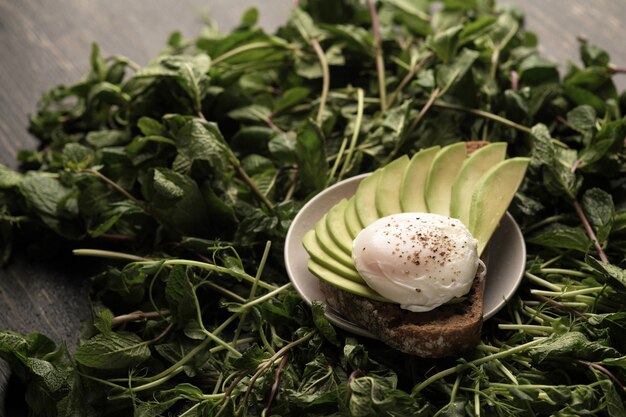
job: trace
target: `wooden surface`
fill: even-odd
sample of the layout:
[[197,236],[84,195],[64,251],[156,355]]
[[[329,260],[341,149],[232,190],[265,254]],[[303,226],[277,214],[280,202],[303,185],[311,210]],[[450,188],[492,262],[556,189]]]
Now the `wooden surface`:
[[[97,40],[104,55],[117,54],[124,55],[143,65],[158,53],[173,30],[179,30],[189,37],[196,35],[202,25],[202,17],[209,15],[225,30],[237,23],[242,12],[250,5],[260,5],[261,24],[270,31],[286,18],[293,0],[133,0],[0,0],[0,130],[0,163],[14,167],[17,151],[22,148],[32,148],[37,144],[26,131],[28,115],[35,110],[37,100],[43,92],[60,83],[70,83],[78,80],[87,69],[90,43]],[[0,329],[46,333],[58,342],[64,342],[73,348],[81,322],[88,318],[87,285],[89,264],[84,261],[77,263],[64,260],[54,262],[36,261],[28,254],[19,253],[8,267],[0,270]],[[502,5],[515,5],[525,11],[527,27],[540,37],[540,49],[545,56],[559,62],[562,69],[568,60],[578,61],[576,36],[583,35],[608,50],[615,66],[626,67],[626,46],[622,21],[626,21],[626,0],[507,0]],[[6,412],[2,405],[9,375],[6,365],[0,363],[0,417],[26,415],[19,402],[19,390],[15,390],[12,379],[8,388]],[[616,81],[622,90],[626,85],[626,75]]]

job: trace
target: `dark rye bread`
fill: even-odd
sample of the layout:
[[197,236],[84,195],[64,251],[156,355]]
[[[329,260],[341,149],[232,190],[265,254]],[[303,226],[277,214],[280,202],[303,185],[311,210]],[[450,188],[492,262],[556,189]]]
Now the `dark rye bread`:
[[347,292],[320,280],[319,284],[328,305],[336,310],[347,319],[366,329],[379,339],[390,346],[404,352],[422,357],[436,358],[457,355],[475,346],[480,340],[483,312],[484,278],[477,276],[464,301],[457,303],[443,305],[431,311],[418,313],[402,309],[396,304],[376,301]]
[[[480,340],[483,317],[484,274],[478,274],[480,266],[471,288],[463,302],[443,305],[428,312],[417,313],[402,309],[398,304],[387,303],[373,300],[344,291],[321,280],[319,282],[320,288],[326,298],[326,303],[347,319],[364,328],[386,344],[403,352],[422,357],[436,358],[458,355],[476,345]],[[468,156],[490,143],[486,141],[465,141]]]

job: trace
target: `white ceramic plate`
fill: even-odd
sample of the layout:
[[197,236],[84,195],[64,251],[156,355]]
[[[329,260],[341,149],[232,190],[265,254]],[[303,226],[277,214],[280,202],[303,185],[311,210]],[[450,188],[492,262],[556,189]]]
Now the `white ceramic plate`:
[[[360,181],[369,174],[363,174],[342,181],[326,189],[310,200],[300,211],[295,218],[287,234],[284,253],[287,272],[295,288],[307,302],[324,301],[324,297],[318,285],[318,279],[307,270],[308,255],[301,243],[304,234],[315,226],[316,222],[341,199],[353,196]],[[488,248],[488,260],[483,315],[484,319],[490,318],[504,306],[513,295],[521,281],[525,268],[526,249],[521,231],[511,215],[507,212],[491,239]],[[343,318],[340,314],[329,308],[327,312],[328,319],[339,327],[359,335],[370,337],[375,337],[365,329]]]

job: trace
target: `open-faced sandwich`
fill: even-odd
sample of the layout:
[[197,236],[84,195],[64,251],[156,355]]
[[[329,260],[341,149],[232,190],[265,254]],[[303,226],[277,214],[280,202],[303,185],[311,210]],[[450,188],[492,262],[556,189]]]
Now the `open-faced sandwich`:
[[482,326],[485,267],[483,251],[522,181],[529,161],[528,157],[505,159],[506,143],[461,142],[442,147],[423,149],[411,158],[401,157],[363,179],[352,198],[342,200],[329,210],[303,238],[303,244],[309,255],[308,268],[320,281],[320,286],[328,305],[345,318],[361,326],[389,345],[401,351],[425,357],[441,357],[455,355],[478,343]]

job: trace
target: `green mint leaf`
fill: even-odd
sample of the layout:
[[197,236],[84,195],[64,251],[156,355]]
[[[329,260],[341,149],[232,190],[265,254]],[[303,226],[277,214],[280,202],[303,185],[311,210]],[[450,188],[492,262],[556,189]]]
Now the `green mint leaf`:
[[288,401],[302,407],[316,406],[319,407],[326,404],[332,406],[336,404],[338,400],[337,396],[339,385],[346,378],[345,375],[337,375],[338,369],[334,369],[326,356],[322,354],[306,364],[302,378],[296,390],[294,389],[285,390],[288,397]]
[[604,394],[604,402],[606,405],[607,410],[610,417],[617,417],[621,416],[626,415],[626,407],[616,387],[612,382],[607,381],[600,386]]
[[557,64],[538,55],[533,54],[522,61],[519,66],[520,83],[524,85],[536,85],[559,81],[559,76],[557,66]]
[[554,334],[537,346],[532,347],[529,351],[529,355],[536,363],[540,364],[546,361],[562,358],[571,358],[582,359],[592,361],[621,356],[617,350],[599,341],[590,341],[583,333],[575,331],[571,331],[561,334]]
[[279,113],[291,108],[294,106],[303,102],[310,97],[311,93],[311,89],[304,87],[294,87],[284,92],[283,94],[275,104],[274,107],[274,114]]
[[171,232],[179,235],[200,236],[206,233],[211,223],[209,216],[209,210],[196,182],[190,177],[165,168],[158,168],[149,171],[142,185],[142,192],[149,205],[151,212],[157,216],[161,224]]
[[230,111],[228,114],[228,116],[238,121],[252,121],[265,122],[270,119],[271,114],[271,110],[264,106],[257,104],[252,104]]
[[322,302],[318,301],[314,301],[311,306],[313,317],[313,322],[318,331],[332,344],[338,347],[340,343],[335,330],[330,323],[325,315],[326,308],[326,304]]
[[296,7],[292,10],[287,23],[294,28],[299,36],[306,44],[310,43],[311,39],[319,37],[323,32],[317,27],[309,14],[301,8]]
[[[428,45],[436,54],[439,59],[446,65],[455,57],[458,46],[459,37],[463,27],[462,25],[456,25],[435,33],[430,37],[428,39]],[[446,86],[446,83],[442,84]]]
[[320,27],[335,38],[334,40],[341,42],[345,42],[346,48],[350,51],[370,58],[374,56],[374,41],[372,33],[363,28],[358,26],[343,24],[338,25],[320,25]]
[[[227,175],[230,170],[231,153],[223,137],[216,124],[197,119],[191,119],[184,124],[178,131],[176,137],[176,143],[178,154],[172,164],[172,169],[177,172],[183,174],[190,174],[196,165],[206,175],[213,177],[221,177]],[[203,164],[208,169],[202,169]]]
[[295,164],[296,160],[296,154],[295,150],[296,146],[296,141],[294,137],[288,134],[277,134],[267,143],[267,147],[272,157],[278,164],[282,166]]
[[594,229],[597,238],[601,246],[605,244],[611,232],[615,217],[615,209],[611,195],[599,188],[592,188],[585,192],[582,199],[582,206],[587,218]]
[[112,332],[113,320],[114,316],[113,312],[109,309],[102,306],[95,306],[93,310],[94,320],[94,327],[101,333],[107,334]]
[[588,105],[592,107],[597,113],[604,114],[606,107],[604,101],[598,96],[592,92],[584,88],[576,86],[577,85],[567,84],[564,88],[564,92],[565,96],[573,102],[578,105]]
[[210,59],[208,55],[202,53],[192,56],[186,55],[162,56],[148,66],[137,71],[131,82],[143,79],[156,80],[164,78],[171,78],[175,80],[181,88],[188,96],[191,102],[193,109],[197,112],[201,111],[202,106],[201,102],[207,92],[209,84],[209,78],[208,74],[210,66]]
[[527,239],[529,243],[535,244],[551,248],[570,249],[585,253],[587,252],[591,243],[584,231],[580,228],[567,226],[559,224],[554,224],[542,230],[542,232]]
[[586,132],[591,130],[594,128],[596,121],[596,112],[591,106],[587,105],[583,105],[576,107],[567,113],[567,119],[571,126],[578,130],[582,132]]
[[72,190],[64,185],[56,178],[44,174],[30,171],[26,174],[21,184],[22,191],[28,203],[43,217],[52,222],[58,222],[57,218],[61,216]]
[[387,0],[387,3],[394,6],[399,9],[404,13],[411,15],[411,17],[427,21],[431,19],[429,12],[429,7],[426,3],[422,2],[417,2],[409,0]]
[[7,189],[19,186],[23,178],[23,174],[17,172],[1,164],[0,165],[0,189]]
[[472,22],[469,23],[463,27],[459,34],[458,38],[458,42],[459,46],[463,46],[467,43],[472,41],[484,34],[496,23],[498,17],[491,15],[485,15]]
[[576,160],[577,156],[574,150],[559,148],[557,149],[553,143],[549,132],[546,126],[542,124],[538,124],[531,129],[531,133],[533,140],[533,145],[532,154],[533,158],[532,163],[535,166],[541,165],[543,174],[544,183],[549,192],[557,196],[565,194],[571,199],[574,199],[581,184],[582,178],[578,177],[571,169]]
[[[588,325],[594,333],[603,334],[606,330],[613,346],[622,352],[626,347],[626,312],[615,312],[617,313],[595,314],[590,314],[588,320]],[[626,357],[623,356],[618,359],[606,359],[602,362],[612,366],[619,366],[626,369]],[[596,259],[594,263],[598,263]]]
[[143,135],[148,136],[161,136],[164,132],[164,128],[162,124],[158,121],[152,118],[143,116],[137,121],[137,126],[140,130]]
[[130,140],[127,132],[115,130],[97,130],[88,132],[85,140],[89,144],[96,148],[104,148],[116,146],[121,146],[127,144]]
[[616,154],[618,153],[622,146],[623,141],[626,136],[626,122],[623,120],[616,120],[605,122],[595,136],[590,139],[586,147],[581,150],[580,155],[580,169],[593,172],[607,172],[610,165],[606,164],[608,158],[618,158]]
[[78,216],[78,206],[76,196],[75,189],[66,186],[58,179],[45,173],[33,171],[30,171],[24,175],[23,181],[20,184],[20,190],[32,212],[37,216],[52,230],[56,233],[67,238],[74,239],[82,237],[85,233],[81,224],[75,221]]
[[126,106],[130,102],[131,98],[127,93],[123,92],[120,86],[113,84],[109,82],[103,81],[91,87],[88,97],[88,102],[94,105],[105,103],[109,105]]
[[239,30],[249,29],[253,27],[257,24],[259,16],[259,10],[255,7],[250,7],[243,13],[240,22],[239,26]]
[[603,49],[595,45],[585,41],[580,41],[579,48],[580,55],[582,61],[586,67],[595,66],[607,67],[610,62],[610,58],[608,53]]
[[386,380],[376,376],[365,376],[352,379],[349,383],[349,389],[348,408],[351,414],[361,416],[374,417],[384,415],[420,415],[420,408],[418,402],[406,392],[398,389],[393,385],[388,384]]
[[603,281],[607,282],[618,291],[623,292],[626,290],[626,270],[619,267],[613,264],[601,261],[589,255],[586,257],[586,261],[603,279]]
[[449,64],[442,64],[437,67],[436,74],[437,85],[441,88],[443,92],[447,91],[454,87],[468,72],[480,54],[473,50],[464,47],[459,54],[455,56],[453,61]]
[[172,267],[167,277],[165,292],[166,299],[179,327],[183,327],[191,318],[195,317],[196,312],[195,305],[195,294],[191,283],[189,279],[187,269],[183,266],[178,265]]
[[233,360],[232,364],[236,369],[250,373],[254,373],[261,364],[271,356],[257,345],[255,344],[246,349],[239,358]]
[[323,134],[317,125],[313,121],[309,121],[305,125],[298,130],[296,140],[296,157],[298,164],[298,169],[299,177],[304,187],[308,192],[321,190],[326,185],[326,173],[328,168],[325,155]]
[[110,370],[129,368],[136,366],[140,364],[149,358],[151,354],[146,342],[133,333],[123,332],[112,332],[105,334],[99,334],[84,342],[77,350],[75,354],[75,360],[82,365],[95,369]]
[[83,170],[91,166],[95,159],[95,155],[93,151],[85,146],[75,143],[70,143],[65,146],[62,153],[64,166],[70,170],[79,171]]

